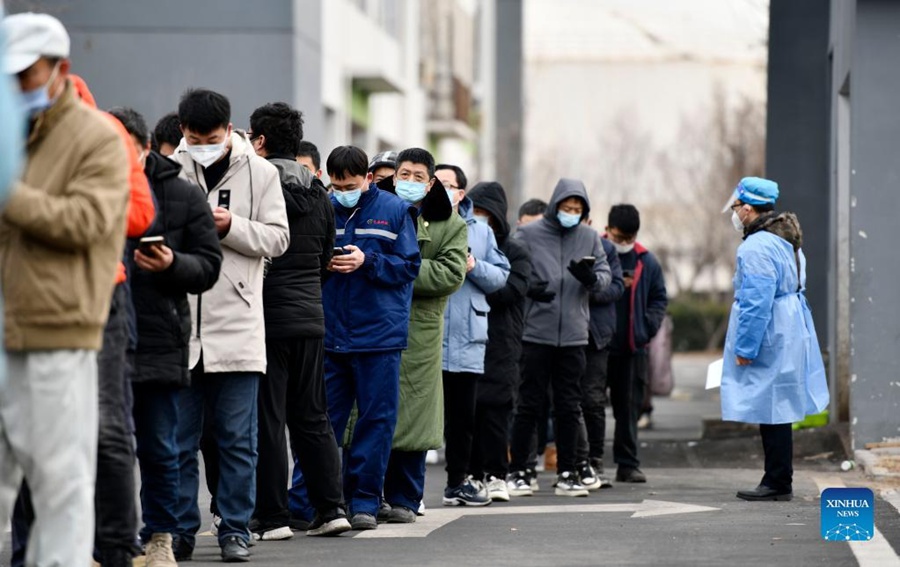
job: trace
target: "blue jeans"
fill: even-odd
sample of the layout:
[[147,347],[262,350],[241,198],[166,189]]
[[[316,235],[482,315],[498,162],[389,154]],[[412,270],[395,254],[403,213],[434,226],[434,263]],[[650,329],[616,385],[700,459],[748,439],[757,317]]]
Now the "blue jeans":
[[217,507],[222,520],[218,531],[220,544],[233,535],[249,542],[250,535],[248,525],[255,507],[256,483],[258,418],[257,403],[260,373],[245,372],[205,374],[201,364],[192,371],[192,386],[179,393],[178,443],[180,480],[179,484],[177,514],[178,521],[177,536],[193,548],[200,525],[200,513],[198,500],[199,480],[198,454],[205,409],[214,421],[211,428],[218,450],[220,473],[216,494]]
[[141,502],[143,518],[142,539],[146,543],[154,533],[177,533],[178,521],[177,514],[179,486],[179,449],[177,440],[179,395],[182,389],[171,385],[134,383],[133,387],[134,395],[134,417],[136,429],[137,451],[141,476]]
[[335,431],[335,439],[343,439],[352,407],[356,403],[358,414],[349,449],[344,452],[344,496],[352,514],[365,513],[375,515],[379,508],[396,423],[399,400],[399,376],[401,350],[382,353],[326,354],[325,363],[326,385],[330,419]]

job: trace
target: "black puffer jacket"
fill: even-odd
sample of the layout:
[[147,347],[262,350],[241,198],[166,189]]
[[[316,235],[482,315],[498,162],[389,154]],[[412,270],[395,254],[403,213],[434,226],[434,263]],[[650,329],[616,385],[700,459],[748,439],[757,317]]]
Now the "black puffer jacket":
[[132,298],[136,312],[138,339],[133,377],[134,382],[168,384],[186,386],[190,381],[188,368],[191,319],[187,298],[187,293],[198,294],[211,289],[218,279],[222,261],[222,253],[210,208],[201,189],[178,177],[182,166],[152,151],[147,158],[145,169],[157,206],[156,219],[146,236],[164,235],[168,247],[174,251],[174,263],[165,272],[149,273],[133,265],[131,275]]
[[500,405],[514,403],[519,383],[519,361],[521,354],[521,339],[524,327],[524,311],[525,297],[532,268],[526,246],[510,237],[510,226],[507,220],[508,205],[503,187],[497,182],[477,183],[467,195],[475,207],[489,212],[492,218],[492,225],[500,249],[510,262],[510,272],[505,286],[500,290],[487,296],[487,300],[491,308],[488,319],[488,342],[485,355],[485,372],[478,382],[478,401],[483,404]]
[[289,156],[268,156],[269,161],[278,168],[287,211],[290,233],[289,249],[280,257],[273,259],[264,282],[263,295],[267,339],[317,338],[324,337],[325,331],[322,298],[322,284],[324,272],[332,256],[335,236],[334,213],[331,202],[322,183]]

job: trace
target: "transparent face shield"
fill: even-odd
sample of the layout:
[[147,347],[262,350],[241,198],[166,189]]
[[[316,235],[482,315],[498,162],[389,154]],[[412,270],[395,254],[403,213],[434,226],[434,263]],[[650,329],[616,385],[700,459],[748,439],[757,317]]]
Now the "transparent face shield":
[[733,192],[729,198],[725,203],[720,213],[726,213],[730,212],[732,207],[738,199],[739,193],[737,187]]

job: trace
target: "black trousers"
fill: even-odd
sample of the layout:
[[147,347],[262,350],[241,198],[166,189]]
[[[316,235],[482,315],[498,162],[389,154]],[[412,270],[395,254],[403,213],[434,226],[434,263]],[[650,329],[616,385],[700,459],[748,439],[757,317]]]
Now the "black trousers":
[[556,426],[557,468],[558,473],[575,472],[578,425],[581,409],[581,382],[585,369],[585,347],[555,347],[523,342],[522,382],[519,394],[519,403],[513,427],[511,450],[512,459],[510,469],[517,472],[526,470],[534,433],[546,401],[548,383],[552,389],[554,404],[553,412]]
[[472,448],[469,471],[475,479],[482,480],[487,476],[493,476],[500,479],[505,479],[509,469],[509,443],[510,423],[513,412],[513,406],[511,402],[506,404],[489,404],[478,402],[476,406],[475,419],[475,437]]
[[637,422],[640,416],[648,377],[648,359],[645,351],[629,354],[610,353],[608,363],[608,378],[611,403],[615,420],[615,428],[613,448],[614,462],[621,468],[638,468],[640,464],[637,454],[637,439],[638,435]]
[[281,340],[267,340],[267,373],[260,383],[258,399],[258,440],[257,495],[255,517],[263,529],[287,526],[289,521],[288,494],[289,466],[285,428],[289,431],[291,447],[297,458],[305,479],[311,504],[320,514],[343,506],[341,467],[340,458],[331,423],[328,417],[324,373],[324,346],[322,338],[300,338]]
[[586,350],[586,370],[581,384],[582,388],[582,401],[581,406],[583,419],[580,424],[577,460],[579,464],[589,462],[595,466],[602,465],[606,427],[606,421],[605,408],[609,401],[607,393],[607,375],[609,355],[609,349],[596,350],[592,342]]
[[760,424],[760,430],[765,458],[765,473],[761,482],[762,485],[778,490],[792,490],[792,458],[793,454],[792,435],[792,424]]
[[475,428],[477,391],[477,383],[480,375],[473,373],[458,373],[443,371],[443,378],[447,483],[447,487],[456,487],[463,483],[467,477],[472,451]]

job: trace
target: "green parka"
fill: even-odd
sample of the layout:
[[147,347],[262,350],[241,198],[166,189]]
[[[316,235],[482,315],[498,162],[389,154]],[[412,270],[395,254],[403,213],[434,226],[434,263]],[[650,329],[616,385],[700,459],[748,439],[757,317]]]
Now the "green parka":
[[408,347],[401,357],[399,411],[392,449],[402,451],[422,451],[439,448],[443,443],[444,410],[442,384],[442,348],[445,310],[449,297],[461,287],[465,279],[468,244],[467,228],[464,220],[453,212],[445,191],[438,180],[423,201],[417,223],[418,231],[417,235],[422,261],[419,274],[415,281],[410,319]]

